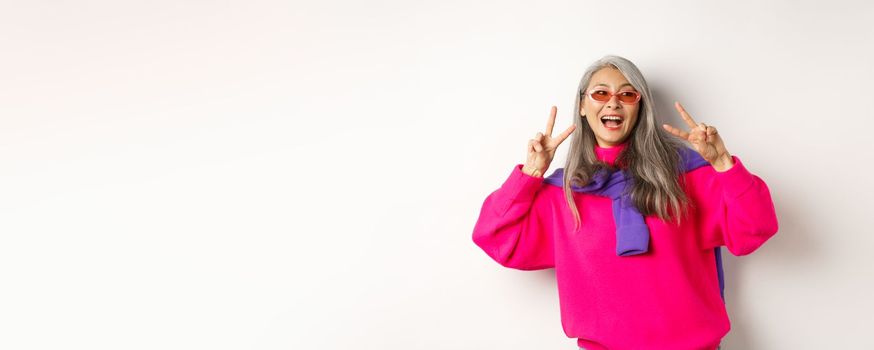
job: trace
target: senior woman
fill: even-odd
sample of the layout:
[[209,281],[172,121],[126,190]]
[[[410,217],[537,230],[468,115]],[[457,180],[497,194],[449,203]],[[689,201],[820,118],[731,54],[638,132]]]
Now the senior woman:
[[[556,109],[552,107],[545,129],[528,142],[526,163],[516,164],[503,184],[485,198],[471,238],[493,260],[505,267],[523,270],[555,269],[563,330],[568,337],[575,338],[580,349],[597,350],[667,349],[678,350],[716,349],[731,327],[724,302],[720,249],[723,245],[736,257],[752,253],[779,230],[776,215],[767,184],[747,169],[737,156],[730,154],[716,128],[695,120],[678,102],[674,105],[689,130],[657,123],[652,95],[641,72],[630,60],[609,54],[590,65],[581,79],[576,96],[573,125],[553,137]],[[566,165],[545,176],[558,147],[572,135]]]

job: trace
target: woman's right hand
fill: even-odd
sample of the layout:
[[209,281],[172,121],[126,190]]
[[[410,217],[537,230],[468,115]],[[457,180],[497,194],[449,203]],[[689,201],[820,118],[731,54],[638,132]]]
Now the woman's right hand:
[[566,130],[556,137],[552,137],[553,128],[556,116],[557,108],[552,106],[545,133],[538,132],[533,139],[529,140],[526,163],[521,170],[526,174],[530,176],[538,176],[542,177],[545,173],[551,162],[559,145],[575,130],[575,124],[570,125]]

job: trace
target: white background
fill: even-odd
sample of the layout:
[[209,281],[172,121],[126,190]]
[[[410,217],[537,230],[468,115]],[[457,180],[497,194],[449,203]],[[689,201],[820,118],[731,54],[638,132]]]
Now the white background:
[[[527,140],[545,127],[550,105],[558,106],[557,133],[569,125],[576,86],[586,66],[607,53],[635,61],[651,84],[662,120],[681,125],[671,103],[679,100],[696,119],[718,127],[730,152],[770,186],[781,226],[777,235],[752,255],[739,258],[726,254],[727,300],[733,327],[724,349],[860,349],[873,347],[874,235],[871,226],[872,81],[874,77],[874,5],[864,1],[717,1],[576,1],[552,2],[502,1],[159,1],[3,1],[0,15],[0,349],[576,349],[576,342],[562,332],[553,270],[526,272],[501,267],[475,246],[470,237],[483,199],[506,179],[513,165],[523,161]],[[564,164],[564,145],[553,164]]]

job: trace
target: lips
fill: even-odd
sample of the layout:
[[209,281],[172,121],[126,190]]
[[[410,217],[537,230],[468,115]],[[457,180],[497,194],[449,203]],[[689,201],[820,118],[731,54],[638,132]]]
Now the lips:
[[610,130],[618,130],[624,121],[624,117],[620,115],[612,114],[604,115],[599,118],[606,129]]

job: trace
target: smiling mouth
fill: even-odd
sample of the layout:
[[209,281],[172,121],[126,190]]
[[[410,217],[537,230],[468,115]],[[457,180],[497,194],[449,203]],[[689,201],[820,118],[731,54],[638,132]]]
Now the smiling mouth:
[[623,122],[624,122],[624,118],[616,116],[602,116],[600,120],[605,127],[606,128],[612,130],[619,129]]

